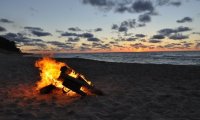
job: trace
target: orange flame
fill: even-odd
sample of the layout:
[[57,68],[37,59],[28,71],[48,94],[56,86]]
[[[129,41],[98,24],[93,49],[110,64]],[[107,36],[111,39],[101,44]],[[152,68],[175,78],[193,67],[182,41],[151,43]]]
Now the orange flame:
[[[57,62],[57,61],[53,59],[48,57],[45,57],[35,62],[35,66],[39,68],[40,72],[40,74],[41,80],[36,83],[37,87],[35,88],[38,90],[42,88],[51,84],[57,87],[58,88],[63,89],[65,91],[69,91],[69,89],[62,85],[62,81],[58,80],[58,78],[60,74],[60,68],[63,66],[67,66],[68,68],[68,65],[64,63],[60,62]],[[76,78],[77,78],[79,74],[87,83],[91,85],[91,81],[87,80],[83,75],[77,73],[72,69],[71,73],[67,74],[70,76]],[[81,89],[82,90],[87,93],[89,91],[85,90],[82,86]],[[75,93],[74,92],[71,91],[67,94],[71,95]]]

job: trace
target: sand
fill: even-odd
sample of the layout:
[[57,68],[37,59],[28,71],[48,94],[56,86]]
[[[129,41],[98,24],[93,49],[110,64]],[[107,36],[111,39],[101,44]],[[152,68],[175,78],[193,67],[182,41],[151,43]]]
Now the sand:
[[59,61],[65,62],[70,66],[90,79],[96,87],[104,91],[106,95],[104,96],[88,96],[81,100],[79,96],[70,97],[60,92],[56,92],[46,95],[40,95],[35,89],[35,82],[40,80],[39,72],[37,68],[34,67],[34,63],[38,58],[25,57],[17,55],[6,55],[0,54],[0,82],[1,80],[0,89],[0,120],[63,120],[78,120],[76,119],[85,120],[200,120],[200,66],[187,66],[165,65],[141,64],[110,63],[81,59],[56,59]]

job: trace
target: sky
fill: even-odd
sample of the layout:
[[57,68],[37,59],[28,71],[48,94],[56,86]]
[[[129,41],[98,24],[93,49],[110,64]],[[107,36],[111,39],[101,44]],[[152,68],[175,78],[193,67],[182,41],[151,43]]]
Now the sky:
[[17,46],[24,52],[29,52],[33,53],[40,52],[65,52],[69,53],[100,52],[137,52],[160,51],[200,51],[200,8],[199,10],[200,0],[56,0],[0,0],[0,36],[16,42]]

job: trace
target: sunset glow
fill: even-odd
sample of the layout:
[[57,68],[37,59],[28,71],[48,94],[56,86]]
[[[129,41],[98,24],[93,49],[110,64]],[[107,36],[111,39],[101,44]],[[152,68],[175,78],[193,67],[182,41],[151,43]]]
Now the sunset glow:
[[200,21],[200,10],[198,9],[200,4],[199,0],[190,0],[186,1],[170,0],[165,1],[157,0],[130,0],[126,1],[120,0],[104,0],[100,3],[99,0],[71,0],[67,1],[63,0],[59,1],[49,1],[45,0],[41,1],[35,1],[31,0],[29,1],[23,0],[19,1],[3,0],[0,5],[0,35],[8,39],[16,42],[18,47],[24,52],[35,53],[51,52],[52,53],[84,53],[93,52],[91,53],[100,52],[140,52],[163,51],[200,51],[200,26],[198,21]]

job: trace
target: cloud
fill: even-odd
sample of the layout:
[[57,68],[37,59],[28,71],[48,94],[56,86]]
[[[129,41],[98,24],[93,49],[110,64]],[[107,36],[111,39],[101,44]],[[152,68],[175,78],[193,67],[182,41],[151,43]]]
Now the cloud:
[[80,37],[89,38],[91,38],[95,36],[91,33],[81,33],[83,34],[79,34]]
[[79,35],[75,33],[65,32],[60,34],[62,35],[60,36],[77,36]]
[[73,37],[71,36],[77,37],[90,38],[94,37],[95,36],[91,33],[85,33],[79,34],[75,33],[65,32],[66,33],[61,33],[61,36],[69,36]]
[[179,43],[169,43],[171,44],[164,45],[164,48],[172,49],[177,48],[182,48],[180,46],[182,45]]
[[103,7],[110,7],[115,4],[111,1],[109,0],[83,0],[83,3],[86,4],[91,4],[93,6],[97,6],[100,7],[98,6]]
[[71,38],[68,38],[68,42],[76,42],[80,41],[80,38],[79,37],[73,38],[69,37]]
[[93,50],[91,48],[83,46],[81,46],[80,49],[80,51],[88,51]]
[[35,42],[37,43],[33,42],[25,42],[24,41],[23,46],[36,46],[40,48],[40,49],[43,48],[41,49],[46,49],[47,47],[48,46],[44,43],[39,43]]
[[163,41],[156,39],[155,39],[151,39],[150,38],[149,43],[159,43]]
[[93,31],[98,32],[104,30],[101,28],[97,28]]
[[110,45],[108,44],[104,44],[93,42],[92,44],[92,48],[105,49],[110,49]]
[[115,30],[119,30],[117,29],[119,28],[117,24],[113,24],[111,28],[111,29]]
[[172,35],[168,38],[175,40],[181,40],[189,38],[188,36],[180,34],[176,34]]
[[139,15],[139,17],[138,21],[141,22],[146,23],[151,21],[151,18],[149,14],[142,14],[144,15]]
[[144,23],[140,23],[136,26],[139,27],[145,27],[147,25]]
[[147,35],[141,34],[136,34],[135,36],[139,38],[142,38],[146,36]]
[[161,48],[174,49],[188,49],[192,47],[193,43],[188,43],[190,42],[182,41],[184,42],[176,43],[172,43],[162,46],[157,46]]
[[0,26],[0,32],[5,32],[6,30],[4,27]]
[[16,42],[20,47],[25,46],[33,46],[45,49],[46,47],[47,49],[47,46],[42,39],[34,39],[23,36],[25,35],[21,33],[8,33],[4,35],[2,35],[2,36],[8,39]]
[[163,35],[153,35],[152,39],[164,39],[166,37]]
[[152,12],[154,9],[153,5],[151,1],[139,0],[135,1],[132,5],[132,9],[136,12],[138,13],[147,11]]
[[137,27],[136,26],[136,20],[134,19],[128,19],[130,20],[126,20],[122,22],[121,22],[119,26],[117,24],[113,24],[111,28],[114,30],[118,30],[118,32],[127,32],[128,30],[129,29]]
[[175,21],[178,23],[179,23],[192,22],[193,20],[193,19],[189,17],[185,17],[180,20]]
[[48,36],[52,35],[52,34],[48,32],[44,32],[44,30],[42,28],[38,27],[32,27],[26,26],[28,27],[24,27],[24,29],[28,30],[34,35],[38,37]]
[[39,27],[32,27],[28,26],[23,28],[31,31],[43,31],[43,29]]
[[71,27],[69,28],[68,29],[68,30],[73,31],[81,31],[81,29],[77,27]]
[[171,34],[177,32],[173,29],[169,28],[165,28],[160,30],[157,32],[163,35],[167,36]]
[[48,32],[38,31],[31,31],[32,34],[39,37],[48,36],[52,35],[52,34]]
[[185,27],[181,26],[176,29],[174,30],[177,32],[182,32],[191,31],[192,29],[188,27]]
[[182,46],[185,48],[192,48],[190,47],[194,44],[193,43],[189,43],[185,41],[183,43],[182,41]]
[[138,39],[138,38],[131,37],[126,39],[124,40],[126,41],[134,41]]
[[200,43],[197,43],[195,46],[196,49],[200,49]]
[[167,0],[156,0],[156,4],[160,6],[167,5],[172,5],[177,7],[181,5],[182,4],[181,1]]
[[130,46],[136,49],[142,48],[146,48],[149,47],[141,43],[136,43],[134,44],[130,44]]
[[57,41],[48,41],[47,43],[62,49],[73,49],[73,46],[68,45],[64,43]]
[[171,4],[169,5],[177,6],[177,7],[181,5],[182,3],[179,1],[174,1],[169,3]]
[[91,37],[86,39],[89,40],[87,41],[98,42],[100,41],[100,39],[93,37]]
[[125,26],[120,26],[118,30],[120,32],[127,32],[128,30],[129,29]]
[[195,34],[200,35],[200,32],[192,32],[192,34]]
[[1,20],[0,18],[0,22],[5,23],[15,23],[13,21],[3,18]]
[[186,27],[180,26],[180,27],[173,29],[169,28],[165,28],[158,31],[159,34],[166,36],[168,36],[173,33],[177,33],[182,32],[191,31],[192,29],[188,27]]

